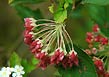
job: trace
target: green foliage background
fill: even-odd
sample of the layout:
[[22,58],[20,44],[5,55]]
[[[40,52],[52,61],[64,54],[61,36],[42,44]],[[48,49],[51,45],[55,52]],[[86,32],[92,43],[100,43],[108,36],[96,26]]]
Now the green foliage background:
[[[98,23],[100,26],[102,32],[108,37],[109,37],[109,0],[76,0],[77,4],[75,9],[71,11],[67,7],[68,5],[72,3],[71,0],[66,0],[70,3],[64,6],[64,9],[60,9],[53,14],[50,13],[48,8],[51,4],[50,0],[8,0],[0,0],[0,67],[2,66],[6,66],[8,65],[7,61],[8,61],[13,51],[17,51],[15,52],[19,54],[17,55],[21,57],[26,59],[22,61],[23,64],[27,64],[28,61],[32,59],[30,58],[33,56],[29,51],[28,46],[25,45],[23,41],[23,29],[24,31],[23,23],[23,18],[28,17],[33,17],[36,19],[42,18],[53,19],[53,15],[55,16],[54,19],[60,22],[64,21],[62,19],[66,19],[66,13],[67,13],[68,13],[68,17],[66,21],[67,26],[67,30],[71,36],[72,39],[75,44],[80,45],[78,46],[84,49],[87,48],[87,45],[85,41],[85,35],[87,31],[91,31],[91,29],[94,23]],[[44,71],[38,68],[30,73],[29,75],[28,73],[28,77],[53,77],[53,74],[56,69],[54,67],[50,66]],[[31,67],[30,71],[31,70],[33,70],[33,66],[29,66],[29,64],[25,66]],[[30,68],[27,68],[28,72],[30,72],[29,69]],[[81,2],[81,4],[78,4],[78,2]],[[66,8],[67,8],[68,11],[66,12]],[[61,17],[61,19],[59,19],[60,15]],[[52,11],[52,8],[51,9]]]

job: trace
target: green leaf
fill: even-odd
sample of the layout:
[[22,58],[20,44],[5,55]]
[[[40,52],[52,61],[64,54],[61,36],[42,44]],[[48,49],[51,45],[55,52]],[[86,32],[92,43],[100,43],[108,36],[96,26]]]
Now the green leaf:
[[[74,76],[71,77],[81,77],[81,75],[78,67],[73,67],[71,73],[72,71],[72,75]],[[85,76],[84,75],[84,77],[85,77]]]
[[105,17],[105,21],[103,25],[99,25],[101,31],[105,36],[109,38],[109,12],[108,8],[109,10],[109,6],[104,7],[105,9],[105,14],[104,12]]
[[22,62],[22,64],[26,73],[30,73],[31,71],[35,69],[35,65],[30,64],[26,59],[23,59]]
[[48,7],[50,12],[53,13],[54,13],[54,4],[52,4],[52,5]]
[[64,9],[68,9],[66,8],[70,5],[69,4],[67,1],[64,5]]
[[7,2],[13,6],[20,4],[28,3],[30,4],[34,4],[46,1],[44,0],[9,0],[9,2]]
[[99,25],[101,32],[104,32],[102,33],[108,37],[109,37],[109,13],[108,9],[109,7],[105,6],[106,7],[94,5],[88,4],[89,5],[85,5],[86,10],[87,10],[89,16],[95,23],[99,24]]
[[31,71],[35,69],[35,66],[34,66],[27,61],[26,59],[22,59],[22,62],[21,63],[24,68],[25,73],[24,77],[27,77],[27,74],[31,72]]
[[39,9],[35,10],[31,10],[30,8],[23,6],[14,6],[14,7],[17,11],[18,15],[20,15],[22,19],[23,21],[23,19],[28,17],[32,17],[36,19],[43,18],[42,15],[41,11]]
[[21,63],[21,59],[17,54],[16,52],[13,52],[9,60],[10,67],[14,67],[16,65],[20,65]]
[[54,20],[58,23],[60,23],[64,22],[64,21],[67,17],[67,10],[65,10],[61,9],[57,11],[54,15]]
[[13,1],[14,0],[8,0],[8,2],[10,5]]
[[61,76],[64,77],[71,77],[72,73],[71,70],[72,72],[72,70],[68,68],[69,69],[65,69],[62,67],[58,67],[58,70]]
[[23,66],[26,73],[26,74],[31,72],[32,70],[36,69],[36,65],[39,63],[39,59],[38,61],[37,59],[33,57],[30,61],[25,60],[27,59],[22,59],[21,63]]
[[87,3],[100,5],[109,5],[109,0],[83,0],[83,3]]
[[65,0],[65,2],[67,2],[71,4],[73,3],[73,0]]
[[108,72],[109,70],[109,58],[108,56],[105,62],[105,68]]
[[87,9],[88,14],[92,20],[96,21],[94,22],[101,24],[99,25],[103,25],[105,22],[105,12],[104,7],[99,6],[95,5],[93,5],[87,4],[89,5],[85,5],[86,11]]
[[74,10],[70,9],[69,10],[71,14],[68,15],[69,18],[77,19],[78,18],[85,18],[85,15],[84,17],[82,13],[83,9],[83,6],[82,5],[78,5],[80,6],[78,7]]
[[72,68],[68,68],[64,69],[63,67],[58,67],[58,69],[59,73],[63,76],[61,77],[98,77],[96,71],[95,67],[92,60],[85,52],[75,45],[74,46],[74,50],[77,52],[79,60],[79,66],[73,66]]
[[35,58],[32,58],[32,64],[35,65],[39,63],[39,60]]
[[73,2],[73,0],[67,0],[68,2],[72,4]]
[[39,19],[43,18],[42,11],[41,13],[40,9],[35,9],[37,10],[33,10],[33,14],[34,12],[33,16],[35,19]]
[[58,77],[62,77],[60,73],[59,73],[57,69],[56,72],[55,71],[54,76]]

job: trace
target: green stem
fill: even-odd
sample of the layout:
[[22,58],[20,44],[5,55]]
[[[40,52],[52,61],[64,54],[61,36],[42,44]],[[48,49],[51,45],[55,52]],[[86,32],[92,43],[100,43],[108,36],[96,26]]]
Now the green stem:
[[[49,50],[50,47],[54,41],[56,37],[56,36],[54,36],[56,32],[55,32],[50,36],[50,39],[49,39],[50,40],[46,48],[46,50]],[[54,37],[53,36],[54,36]]]
[[66,53],[66,49],[64,39],[62,33],[63,35],[63,32],[61,28],[60,35],[62,39],[62,45],[65,53]]
[[57,36],[57,41],[58,47],[60,47],[60,43],[59,36],[59,31],[56,32]]
[[41,33],[50,29],[51,30],[53,29],[51,28],[46,28],[44,29],[43,29],[36,33],[33,34],[36,35],[37,35]]
[[46,21],[56,23],[55,21],[46,19],[38,19],[37,22],[42,21]]
[[47,24],[43,23],[45,24],[37,24],[40,26],[44,26],[51,27],[55,27],[55,24],[53,23],[45,23]]
[[67,43],[68,47],[71,52],[72,49],[70,45],[69,46],[69,41],[67,36],[65,35],[65,31],[63,31],[63,35]]
[[63,32],[64,30],[67,35],[71,43],[72,49],[74,49],[72,40],[70,36],[66,30],[65,31],[65,27],[63,27]]
[[106,62],[107,60],[106,64],[107,62],[106,68],[107,66],[107,72],[109,72],[109,57],[107,57]]
[[60,27],[59,31],[60,41],[60,46],[62,49],[63,44],[62,46],[63,42],[61,34],[62,29]]
[[49,31],[47,32],[46,32],[43,34],[35,38],[41,39],[40,38],[45,36],[45,35],[49,34],[50,31]]
[[49,30],[49,34],[47,34],[47,35],[43,40],[44,45],[47,41],[47,38],[48,40],[51,36],[52,33],[53,35],[54,30],[50,31]]
[[105,68],[107,69],[107,65],[108,59],[107,57],[104,63]]
[[105,61],[103,60],[107,57],[105,56],[103,56],[102,61]]

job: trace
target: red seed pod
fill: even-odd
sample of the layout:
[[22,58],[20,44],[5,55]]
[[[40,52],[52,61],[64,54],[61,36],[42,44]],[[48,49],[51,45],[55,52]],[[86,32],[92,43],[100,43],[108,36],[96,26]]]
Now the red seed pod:
[[32,38],[32,35],[30,31],[26,30],[24,32],[24,38]]
[[88,43],[92,43],[93,41],[93,37],[94,37],[92,33],[91,32],[87,32],[86,41]]
[[48,55],[47,56],[45,52],[40,52],[42,53],[38,53],[34,56],[38,59],[40,59],[40,61],[38,65],[40,67],[44,70],[50,63],[50,57]]
[[24,42],[29,45],[31,44],[33,40],[32,39],[32,34],[29,34],[31,33],[27,30],[25,30],[24,33]]
[[74,65],[78,66],[79,60],[78,62],[78,58],[76,52],[72,51],[69,55],[69,59],[72,60],[70,61],[74,63]]
[[24,26],[27,30],[31,31],[32,30],[34,26],[33,27],[31,18],[26,18],[24,19],[25,23]]
[[72,67],[73,63],[70,62],[72,61],[70,61],[68,56],[67,57],[66,55],[62,61],[62,66],[65,68]]
[[42,60],[46,57],[46,53],[44,52],[38,52],[40,53],[36,53],[35,56],[36,58]]
[[107,45],[108,43],[108,39],[104,37],[102,38],[101,39],[101,44],[103,45]]
[[94,63],[96,67],[98,74],[103,75],[104,73],[104,69],[103,62],[100,60],[95,60]]
[[30,49],[36,48],[34,47],[38,44],[36,43],[40,40],[36,40],[32,42],[30,46]]
[[26,23],[25,22],[25,26],[27,30],[31,31],[33,28],[34,27],[30,25],[32,24]]
[[30,46],[30,49],[36,48],[35,47],[39,49],[40,47],[41,49],[42,45],[40,41],[41,40],[35,40],[35,42],[34,40]]
[[63,60],[64,56],[64,52],[59,49],[56,49],[55,53],[53,53],[55,54],[51,56],[51,61],[50,59],[51,63],[52,64],[57,64]]
[[29,45],[32,43],[32,38],[24,38],[24,42]]
[[43,59],[41,59],[41,60],[38,65],[38,66],[42,68],[43,71],[50,63],[50,57],[46,56],[45,55]]
[[109,72],[106,72],[104,76],[105,77],[109,77]]
[[33,53],[33,54],[41,52],[42,49],[40,47],[39,50],[36,46],[35,48],[30,51]]
[[78,66],[79,64],[78,58],[76,52],[73,51],[68,54],[70,55],[65,56],[63,60],[62,59],[62,64],[64,68],[71,67],[74,65]]
[[98,24],[95,24],[93,27],[93,32],[98,32],[100,30]]
[[30,50],[33,51],[31,52],[35,54],[36,53],[41,52],[42,46],[41,42],[38,38],[37,40],[33,41],[30,46]]
[[100,41],[102,37],[101,35],[97,35],[96,37],[95,35],[94,41],[96,42],[100,42]]
[[32,34],[27,34],[23,36],[26,38],[32,38]]

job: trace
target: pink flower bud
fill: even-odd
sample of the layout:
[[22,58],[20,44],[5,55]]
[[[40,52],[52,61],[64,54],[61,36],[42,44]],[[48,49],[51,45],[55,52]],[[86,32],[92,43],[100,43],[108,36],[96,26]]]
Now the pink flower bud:
[[104,71],[103,62],[100,60],[95,60],[94,63],[96,67],[98,74],[102,75],[103,73],[104,75]]
[[32,42],[30,46],[30,50],[33,51],[31,52],[35,54],[36,53],[41,52],[42,46],[40,40],[36,40]]
[[26,18],[24,19],[25,23],[24,26],[27,30],[31,31],[34,26],[32,25],[30,24],[32,24],[32,20],[30,18]]
[[78,61],[79,63],[78,59],[77,54],[73,53],[75,52],[73,50],[71,54],[69,54],[69,58],[77,67],[78,65]]
[[39,64],[37,65],[42,68],[43,71],[50,63],[50,57],[46,56],[43,57],[45,58],[42,58]]
[[106,72],[104,77],[109,77],[109,72]]
[[94,39],[95,42],[100,42],[100,41],[102,37],[101,35],[97,35]]
[[95,24],[93,27],[93,32],[98,32],[100,30],[98,26],[98,24]]
[[24,42],[29,45],[32,43],[32,35],[31,33],[30,35],[28,30],[25,30],[24,33]]
[[92,33],[91,32],[87,32],[86,41],[88,43],[92,43],[93,41],[93,37],[94,37]]
[[108,43],[108,39],[106,38],[101,38],[101,44],[103,45],[107,45]]
[[64,56],[64,52],[59,49],[57,49],[54,54],[54,55],[51,56],[51,64],[58,64],[59,62],[63,60]]

